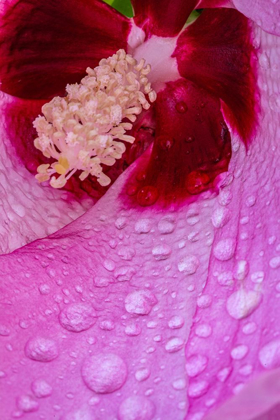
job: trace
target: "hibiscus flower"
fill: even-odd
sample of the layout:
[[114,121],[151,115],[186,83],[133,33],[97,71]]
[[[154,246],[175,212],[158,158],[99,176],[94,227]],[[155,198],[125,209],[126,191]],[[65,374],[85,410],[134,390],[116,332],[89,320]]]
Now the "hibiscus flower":
[[[280,290],[279,274],[280,258],[278,203],[279,59],[280,7],[277,1],[253,0],[245,2],[166,0],[133,1],[135,17],[132,21],[100,1],[92,0],[68,1],[8,0],[1,4],[0,73],[2,94],[1,177],[2,196],[1,257],[1,367],[0,418],[160,420],[272,419],[280,417],[279,378],[280,351],[278,298]],[[34,142],[37,135],[33,123],[43,105],[58,96],[64,97],[66,85],[78,83],[86,76],[86,68],[94,69],[102,59],[107,60],[121,50],[121,61],[129,54],[140,71],[149,63],[141,96],[148,104],[126,128],[127,136],[113,166],[102,164],[102,169],[111,182],[109,186],[100,185],[100,172],[81,177],[81,167],[59,188],[52,188],[47,177],[42,185],[35,178],[38,166],[52,164],[59,170],[50,175],[57,177],[64,174],[54,161],[56,157],[43,155]],[[195,21],[186,23],[192,9],[204,8]],[[71,162],[57,159],[58,164],[67,169]]]

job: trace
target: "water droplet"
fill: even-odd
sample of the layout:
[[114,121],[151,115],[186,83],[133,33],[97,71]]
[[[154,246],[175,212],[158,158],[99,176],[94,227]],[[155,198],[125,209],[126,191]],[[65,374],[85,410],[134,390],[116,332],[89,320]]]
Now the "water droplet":
[[[267,70],[268,69],[270,68],[270,60],[267,54],[265,52],[263,53],[259,56],[259,62],[261,67]],[[276,0],[270,0],[273,2]]]
[[240,289],[230,295],[227,301],[227,305],[226,305],[229,315],[236,319],[240,319],[244,318],[248,316],[257,308],[261,301],[261,294],[255,291],[245,291],[244,289]]
[[196,398],[200,397],[206,393],[208,389],[209,385],[208,382],[204,381],[200,381],[198,382],[193,382],[189,384],[188,393],[188,395],[192,398]]
[[172,337],[174,338],[169,339],[165,346],[166,351],[170,353],[176,352],[180,350],[184,347],[184,341],[182,338],[176,337]]
[[240,260],[236,262],[236,263],[234,271],[234,278],[240,281],[243,281],[246,277],[249,271],[249,265],[247,261],[245,260]]
[[119,420],[153,420],[155,413],[155,405],[148,398],[141,396],[131,396],[124,400],[120,406],[119,411]]
[[195,333],[198,337],[205,338],[209,337],[212,333],[212,329],[210,325],[206,324],[200,324],[202,325],[198,325],[195,329]]
[[253,371],[253,366],[249,364],[247,364],[243,366],[239,369],[239,373],[244,376],[250,376]]
[[240,393],[243,389],[245,384],[243,383],[239,383],[235,385],[233,389],[233,394],[236,395]]
[[115,262],[111,260],[107,259],[105,259],[103,263],[104,268],[108,271],[110,272],[114,271],[115,267]]
[[117,218],[115,222],[115,227],[120,230],[124,228],[126,226],[127,222],[127,218],[122,216],[122,217]]
[[141,328],[138,324],[134,323],[136,324],[130,324],[125,327],[125,333],[129,336],[138,336],[141,332]]
[[267,369],[271,369],[278,368],[280,365],[280,340],[276,339],[268,343],[264,346],[263,346],[259,352],[259,360],[262,366]]
[[123,260],[128,261],[132,261],[132,260],[135,255],[135,250],[131,247],[120,246],[118,250],[118,256]]
[[162,150],[166,151],[170,150],[174,143],[174,139],[171,137],[164,135],[160,136],[156,139],[156,140]]
[[164,260],[170,257],[172,251],[170,246],[166,244],[158,244],[160,245],[156,245],[152,250],[153,257],[158,261]]
[[264,272],[262,271],[258,271],[251,274],[251,279],[253,283],[257,283],[258,284],[263,282],[264,278]]
[[178,379],[174,381],[173,381],[172,385],[175,390],[181,390],[186,388],[186,380],[183,378],[179,378],[181,379]]
[[194,195],[198,194],[206,190],[208,184],[209,184],[210,180],[209,176],[205,173],[201,171],[193,171],[188,174],[186,181],[186,188],[189,193],[193,195]]
[[39,286],[39,291],[42,295],[46,295],[50,293],[50,286],[46,284],[43,284]]
[[151,186],[147,185],[149,186],[145,186],[140,189],[137,194],[137,201],[140,206],[149,206],[154,204],[157,200],[159,196],[159,193],[156,187]]
[[175,224],[173,219],[167,217],[161,219],[158,224],[158,229],[161,234],[168,234],[173,232],[175,227]]
[[247,207],[251,207],[255,205],[256,201],[256,197],[252,195],[250,196],[248,196],[246,200],[246,203]]
[[235,360],[240,360],[244,358],[248,352],[249,349],[248,348],[246,345],[239,345],[237,346],[231,350],[231,357]]
[[232,368],[230,367],[226,367],[222,369],[218,372],[217,377],[217,378],[220,382],[224,383],[229,376],[232,370]]
[[242,330],[245,335],[249,335],[254,333],[256,331],[257,327],[256,323],[254,322],[249,322],[243,326]]
[[113,330],[115,327],[115,325],[113,321],[108,319],[104,320],[102,320],[99,324],[100,329],[104,330],[109,331]]
[[219,284],[222,286],[230,286],[234,283],[233,278],[233,273],[230,271],[226,271],[219,274],[217,279]]
[[119,268],[118,266],[114,272],[114,275],[117,280],[121,282],[126,281],[130,281],[135,274],[135,270],[133,267],[125,266],[120,266]]
[[57,345],[54,340],[48,338],[40,337],[30,338],[25,347],[25,353],[27,357],[33,360],[43,362],[49,362],[55,359],[58,355],[58,349]]
[[146,290],[140,290],[129,293],[125,299],[125,308],[128,313],[134,314],[145,315],[149,314],[152,309],[153,306],[157,303],[157,299],[154,294],[150,291]]
[[203,355],[196,354],[189,357],[186,362],[186,370],[189,377],[194,377],[201,373],[206,369],[208,361],[207,357]]
[[140,382],[144,381],[149,378],[149,377],[151,373],[149,369],[147,368],[142,368],[138,370],[137,370],[135,374],[135,376],[136,380]]
[[274,269],[279,268],[280,266],[280,256],[275,256],[277,257],[272,257],[274,258],[270,259],[269,264],[270,267]]
[[185,113],[188,109],[188,108],[187,104],[183,101],[179,101],[181,102],[178,102],[175,106],[176,111],[181,114]]
[[230,219],[231,217],[231,213],[229,209],[225,207],[220,207],[215,210],[212,216],[212,223],[215,228],[221,228],[225,226]]
[[32,391],[37,398],[39,398],[48,397],[52,392],[52,387],[45,380],[41,379],[38,379],[34,381],[31,386]]
[[110,283],[110,279],[105,277],[95,277],[93,280],[94,287],[95,286],[101,288],[103,287],[107,287]]
[[17,404],[18,408],[24,412],[34,412],[38,410],[39,406],[38,402],[32,397],[28,395],[21,395],[17,400]]
[[85,359],[82,368],[82,377],[86,385],[92,390],[97,393],[111,393],[121,388],[125,382],[127,377],[127,368],[125,363],[122,358],[115,354],[111,353],[106,354],[102,353],[102,354],[93,355]]
[[222,190],[219,195],[218,200],[220,205],[225,206],[226,206],[230,203],[232,199],[232,195],[231,191],[227,190]]
[[195,141],[195,140],[194,136],[188,136],[185,138],[185,142],[187,143],[191,143]]
[[206,308],[210,306],[212,302],[212,297],[209,295],[202,295],[198,297],[197,302],[197,306],[201,308]]
[[196,256],[186,256],[180,260],[178,264],[178,268],[179,272],[183,272],[184,274],[189,275],[193,274],[197,271],[199,264],[199,262]]
[[184,324],[184,318],[181,316],[175,315],[169,320],[168,324],[169,328],[173,329],[177,329],[181,328]]
[[150,219],[140,219],[136,222],[135,227],[135,232],[139,233],[140,234],[146,234],[150,232],[152,225]]
[[232,258],[234,254],[236,246],[236,242],[234,239],[230,238],[220,240],[214,247],[214,251],[213,252],[215,257],[220,261],[226,261]]
[[74,303],[70,304],[62,310],[59,316],[59,320],[62,327],[72,332],[79,332],[87,330],[95,324],[97,315],[94,309],[91,304],[79,302],[80,303]]

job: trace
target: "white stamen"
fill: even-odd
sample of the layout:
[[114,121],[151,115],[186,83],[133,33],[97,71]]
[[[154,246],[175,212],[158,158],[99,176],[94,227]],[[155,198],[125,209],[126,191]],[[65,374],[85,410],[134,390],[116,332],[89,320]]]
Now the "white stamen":
[[[82,181],[90,174],[96,177],[99,183],[104,186],[110,184],[110,178],[104,174],[102,164],[110,166],[114,164],[116,159],[120,159],[126,148],[122,141],[133,143],[135,138],[124,133],[132,128],[132,124],[122,120],[127,119],[134,122],[143,109],[148,109],[151,102],[156,101],[156,93],[152,88],[147,77],[151,69],[150,65],[145,65],[144,58],[138,62],[123,50],[119,50],[111,57],[101,60],[98,67],[94,69],[87,68],[87,76],[81,80],[80,84],[67,85],[66,90],[67,94],[66,98],[56,97],[42,107],[43,116],[38,116],[33,124],[37,131],[38,135],[34,142],[35,147],[41,151],[45,157],[55,159],[54,163],[39,165],[36,177],[39,182],[50,180],[50,185],[56,188],[61,188],[76,171],[82,171],[79,177]],[[57,179],[53,174],[58,174]]]

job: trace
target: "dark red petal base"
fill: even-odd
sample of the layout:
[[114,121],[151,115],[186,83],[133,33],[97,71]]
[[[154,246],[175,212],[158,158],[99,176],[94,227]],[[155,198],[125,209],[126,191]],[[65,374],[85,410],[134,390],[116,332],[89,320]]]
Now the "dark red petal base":
[[165,37],[171,37],[177,35],[183,27],[186,22],[188,17],[200,0],[161,0],[159,5],[159,0],[132,0],[133,7],[135,15],[134,20],[137,26],[141,27],[145,32],[148,38],[149,36],[154,35]]
[[0,22],[0,68],[1,90],[17,97],[28,99],[44,99],[51,98],[56,95],[65,95],[65,84],[79,82],[84,75],[87,67],[95,67],[102,58],[106,58],[121,48],[126,48],[126,42],[130,27],[129,19],[120,14],[114,9],[100,0],[41,0],[19,0],[10,2],[9,6],[4,7]]
[[141,206],[145,207],[156,203],[161,206],[169,205],[192,197],[215,186],[215,178],[221,173],[227,171],[231,153],[231,146],[230,135],[220,110],[220,101],[204,89],[183,79],[168,83],[166,88],[158,94],[155,108],[156,116],[156,124],[155,139],[151,153],[143,164],[138,166],[122,193],[123,198],[131,205]]
[[202,11],[201,16],[180,35],[174,55],[177,59],[180,74],[220,98],[226,105],[223,109],[232,127],[236,129],[245,142],[249,141],[256,126],[256,105],[255,56],[250,37],[250,31],[248,19],[234,9],[211,9]]

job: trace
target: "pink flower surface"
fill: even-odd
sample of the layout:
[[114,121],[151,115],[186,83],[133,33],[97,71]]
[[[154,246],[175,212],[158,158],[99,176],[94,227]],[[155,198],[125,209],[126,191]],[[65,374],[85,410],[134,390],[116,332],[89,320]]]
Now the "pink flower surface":
[[[143,117],[157,133],[150,141],[150,131],[144,129],[146,146],[141,149],[140,140],[127,169],[116,171],[116,181],[98,201],[102,193],[91,193],[95,182],[82,189],[76,180],[68,190],[56,190],[37,184],[33,174],[39,159],[32,147],[32,121],[46,100],[59,93],[65,84],[77,80],[88,65],[95,66],[100,59],[125,46],[133,24],[98,1],[60,2],[65,18],[55,15],[55,6],[43,20],[45,26],[40,26],[41,2],[33,0],[1,4],[4,18],[0,38],[0,49],[5,59],[0,67],[2,83],[1,148],[1,212],[0,243],[3,254],[0,259],[1,297],[0,417],[4,419],[118,420],[275,420],[280,418],[280,341],[278,300],[280,296],[279,173],[279,79],[280,47],[278,22],[280,5],[271,1],[233,2],[235,7],[249,18],[250,35],[254,52],[252,71],[243,72],[242,56],[235,55],[238,64],[232,61],[231,50],[226,49],[216,68],[214,62],[205,78],[198,69],[207,65],[202,58],[192,62],[198,68],[194,73],[180,50],[180,40],[196,35],[195,26],[189,26],[176,41],[174,52],[180,75],[159,92],[153,115]],[[233,4],[209,1],[202,2],[174,2],[167,32],[163,33],[165,18],[152,1],[135,1],[133,7],[141,9],[135,22],[143,27],[146,35],[177,36],[189,13],[194,7],[227,6],[227,14]],[[180,155],[185,153],[185,146],[174,151],[164,135],[170,139],[172,123],[177,136],[191,128],[197,137],[203,132],[203,136],[188,163],[187,173]],[[182,102],[194,107],[204,98],[206,109],[202,121],[192,122],[182,115]],[[215,142],[217,126],[221,121],[225,124],[222,163],[217,171],[209,163],[222,148],[220,142]],[[200,180],[199,191],[185,190],[180,183],[195,171]],[[25,26],[25,10],[32,6],[34,26]],[[75,18],[81,42],[77,41],[67,25]],[[139,181],[144,194],[127,195],[127,190]],[[203,38],[205,50],[210,60],[216,49]],[[219,37],[231,39],[232,15],[228,15],[228,33]],[[101,56],[95,43],[87,41],[91,35],[99,37]],[[196,56],[199,41],[190,42],[192,58]],[[55,40],[47,30],[51,26],[62,35]],[[176,17],[182,7],[184,12],[182,22]],[[158,160],[164,169],[162,176],[157,168]],[[181,102],[177,116],[173,106]],[[216,98],[223,101],[222,114]],[[230,56],[228,68],[222,61]],[[201,164],[208,169],[201,176]],[[39,55],[42,45],[50,46]],[[228,76],[234,85],[226,86]],[[238,116],[241,108],[247,117]],[[207,174],[207,189],[202,185]],[[170,2],[162,1],[168,11]],[[82,14],[84,25],[78,26]],[[32,37],[35,44],[27,48]],[[144,167],[147,176],[140,177]],[[95,22],[89,17],[100,16]],[[245,36],[242,45],[247,48]]]

